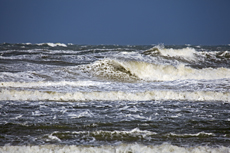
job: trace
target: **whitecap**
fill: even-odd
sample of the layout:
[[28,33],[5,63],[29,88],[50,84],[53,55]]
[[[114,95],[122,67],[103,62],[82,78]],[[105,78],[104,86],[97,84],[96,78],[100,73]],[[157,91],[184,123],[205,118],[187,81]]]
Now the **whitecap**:
[[102,153],[100,152],[107,153],[115,153],[113,152],[126,153],[130,152],[137,153],[170,153],[168,152],[175,153],[196,153],[194,152],[205,153],[209,152],[216,153],[226,153],[230,152],[230,148],[228,147],[221,146],[217,147],[201,146],[181,147],[180,146],[172,145],[167,143],[159,145],[145,145],[136,143],[132,144],[125,144],[121,143],[123,144],[113,145],[92,146],[88,146],[80,145],[81,146],[73,145],[41,145],[35,146],[31,145],[27,146],[14,146],[8,145],[4,146],[0,146],[0,152],[3,153],[10,153],[15,152],[22,153],[26,152],[27,153],[40,153],[49,152],[70,153],[74,153],[72,152],[81,153]]
[[67,45],[62,43],[39,43],[36,45],[42,46],[43,45],[47,45],[51,47],[61,46],[62,47],[67,47]]
[[171,100],[194,101],[219,101],[230,102],[230,93],[228,92],[201,91],[183,91],[161,90],[157,90],[141,92],[134,92],[112,91],[108,91],[78,92],[68,93],[49,91],[39,91],[35,90],[35,91],[24,90],[20,91],[16,90],[10,90],[4,89],[0,91],[1,96],[0,100],[18,100],[25,101],[23,100],[34,101],[41,101],[45,100],[52,101],[81,101],[104,100],[116,101],[121,100],[136,101],[159,100]]

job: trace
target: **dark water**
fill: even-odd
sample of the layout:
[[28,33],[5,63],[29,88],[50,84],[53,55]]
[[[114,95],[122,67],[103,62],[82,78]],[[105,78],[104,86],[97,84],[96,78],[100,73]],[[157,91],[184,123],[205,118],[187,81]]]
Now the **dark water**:
[[68,152],[75,150],[75,152],[117,152],[197,152],[230,152],[230,46],[172,46],[154,45],[150,46],[88,45],[58,44],[49,43],[43,44],[0,44],[0,152],[15,152],[15,150],[23,150],[27,152],[37,151],[44,152],[61,150]]

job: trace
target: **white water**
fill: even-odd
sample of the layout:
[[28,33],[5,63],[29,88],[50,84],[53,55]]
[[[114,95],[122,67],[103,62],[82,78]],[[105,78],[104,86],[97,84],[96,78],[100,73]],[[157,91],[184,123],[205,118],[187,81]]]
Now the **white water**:
[[[57,43],[45,43],[34,45],[30,44],[4,45],[0,55],[1,60],[0,77],[0,101],[1,115],[0,152],[127,152],[229,152],[229,136],[227,130],[229,122],[230,82],[229,50],[220,50],[191,47],[182,48],[178,45],[174,48],[166,48],[159,46],[149,49],[140,46],[135,48],[130,47],[100,46],[88,46],[68,45]],[[15,132],[15,128],[20,132]]]
[[183,80],[188,79],[207,80],[228,78],[230,78],[230,69],[225,68],[221,68],[213,69],[214,68],[195,69],[181,65],[176,66],[168,65],[157,65],[149,63],[133,61],[131,62],[123,62],[124,66],[127,70],[131,71],[131,73],[137,76],[141,79],[149,81],[162,81]]
[[16,90],[10,90],[4,89],[0,91],[1,96],[0,100],[18,100],[25,101],[23,100],[34,101],[42,100],[55,101],[80,101],[103,100],[108,100],[113,101],[122,100],[135,101],[158,100],[180,100],[185,101],[189,100],[194,101],[219,101],[230,102],[230,93],[228,92],[224,92],[202,91],[195,91],[191,92],[187,91],[178,91],[162,90],[138,92],[111,91],[104,91],[82,92],[78,92],[68,93],[49,91],[41,91],[35,90],[37,91],[24,90],[20,91]]
[[107,146],[108,145],[100,146],[76,146],[72,145],[68,146],[60,145],[52,145],[30,146],[4,146],[0,147],[0,152],[3,153],[132,153],[184,153],[228,153],[230,152],[230,148],[226,147],[220,147],[214,148],[205,146],[187,147],[180,147],[168,144],[156,145],[150,145],[148,146],[135,143],[136,144],[123,144],[112,146],[111,145]]
[[40,43],[36,45],[47,45],[51,47],[61,46],[62,47],[67,47],[67,45],[62,43]]
[[230,78],[230,69],[226,68],[215,68],[217,69],[212,68],[194,69],[195,68],[188,67],[182,64],[176,66],[170,65],[161,65],[139,61],[124,61],[108,59],[104,59],[104,60],[94,62],[93,64],[90,64],[82,67],[86,70],[90,72],[94,75],[98,77],[102,77],[116,79],[127,79],[125,80],[132,79],[139,79],[147,81],[163,81],[184,80],[190,79],[201,80],[210,80],[219,79]]
[[0,82],[0,87],[10,87],[19,88],[28,87],[26,88],[31,87],[44,87],[61,86],[77,86],[75,87],[80,86],[97,86],[105,84],[110,84],[108,83],[99,82],[91,81],[78,81],[74,82],[68,81],[52,82],[45,82],[42,81],[38,82]]
[[187,60],[196,60],[195,54],[197,53],[195,49],[193,48],[188,47],[180,49],[166,48],[163,47],[165,46],[158,46],[160,45],[156,46],[148,50],[148,51],[152,51],[152,53],[158,53],[163,56],[170,57],[179,57],[183,58]]

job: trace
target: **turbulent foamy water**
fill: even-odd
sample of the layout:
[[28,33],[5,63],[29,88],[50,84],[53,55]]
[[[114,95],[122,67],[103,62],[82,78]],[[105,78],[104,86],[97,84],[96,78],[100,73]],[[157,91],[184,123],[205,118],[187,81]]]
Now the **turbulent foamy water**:
[[97,45],[80,45],[55,43],[27,44],[5,44],[0,44],[0,152],[230,152],[230,46],[165,46],[161,45],[139,46]]

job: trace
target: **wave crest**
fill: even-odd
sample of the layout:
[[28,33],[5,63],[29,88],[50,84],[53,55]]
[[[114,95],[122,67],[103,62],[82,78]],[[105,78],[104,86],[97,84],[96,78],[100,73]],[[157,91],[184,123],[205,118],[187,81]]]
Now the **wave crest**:
[[97,77],[100,78],[113,80],[118,81],[134,81],[138,79],[132,72],[125,67],[121,61],[109,59],[105,59],[103,60],[97,61],[91,64],[80,66],[80,69],[85,72],[91,73],[92,75]]
[[25,101],[23,100],[30,101],[41,101],[45,100],[50,101],[81,101],[104,100],[117,101],[121,100],[136,101],[160,100],[171,100],[194,101],[221,101],[230,102],[230,93],[228,92],[223,92],[203,91],[197,91],[193,92],[185,91],[169,91],[171,90],[166,91],[162,90],[139,92],[132,92],[112,91],[108,91],[80,92],[66,93],[62,92],[46,91],[40,91],[34,90],[36,91],[22,90],[21,91],[15,90],[8,90],[4,89],[0,91],[1,96],[0,100],[14,100]]
[[157,153],[173,152],[182,153],[192,153],[196,152],[203,153],[212,152],[225,153],[230,152],[230,148],[228,147],[218,146],[220,147],[215,148],[207,146],[186,147],[181,147],[165,143],[166,144],[156,145],[144,145],[136,143],[134,144],[123,144],[111,146],[112,145],[94,146],[88,146],[80,145],[82,146],[71,145],[67,146],[61,145],[50,145],[30,146],[1,146],[0,148],[0,152],[4,153],[15,152],[27,152],[29,153],[34,152],[38,153],[49,152],[58,152],[63,153],[78,152],[85,153],[92,152],[96,153],[107,152],[117,152],[121,153],[136,152]]
[[181,59],[183,59],[189,61],[193,60],[194,62],[196,59],[196,50],[193,48],[188,47],[180,49],[166,48],[163,47],[165,46],[158,46],[160,45],[153,47],[148,50],[143,52],[142,54],[146,55],[159,56],[159,55],[167,58],[168,57],[176,58]]
[[90,72],[93,75],[99,78],[116,80],[121,81],[135,81],[139,80],[152,81],[165,81],[184,80],[189,79],[200,80],[204,80],[223,79],[230,78],[230,69],[226,68],[209,68],[197,69],[190,67],[186,66],[182,64],[176,66],[170,65],[168,65],[149,63],[141,61],[122,61],[114,59],[105,59],[103,60],[97,61],[92,64],[82,66],[81,69],[84,71]]

